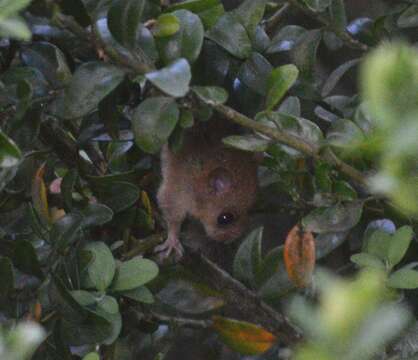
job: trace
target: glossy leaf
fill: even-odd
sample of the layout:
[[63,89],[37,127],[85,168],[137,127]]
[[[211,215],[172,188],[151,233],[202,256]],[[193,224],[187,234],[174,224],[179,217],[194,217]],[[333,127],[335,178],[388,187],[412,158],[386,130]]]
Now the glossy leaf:
[[146,1],[144,0],[115,0],[109,9],[107,19],[108,27],[114,38],[122,44],[132,48],[135,47],[139,25]]
[[152,32],[155,37],[165,37],[173,35],[179,31],[180,27],[180,22],[178,18],[173,14],[162,14],[157,18],[157,22],[156,23],[152,29]]
[[237,75],[238,79],[241,81],[249,88],[253,91],[261,95],[266,95],[268,90],[268,86],[267,82],[272,71],[272,66],[268,60],[259,53],[253,53],[249,59],[241,65]]
[[293,62],[297,67],[300,73],[301,77],[307,80],[312,80],[314,76],[317,56],[317,50],[322,37],[320,30],[311,30],[306,32],[303,36],[299,37],[295,45],[292,49],[292,56]]
[[331,126],[327,133],[327,139],[328,143],[337,148],[347,149],[351,148],[353,149],[356,145],[360,144],[365,141],[365,137],[362,130],[352,121],[347,119],[339,119],[334,121]]
[[120,84],[124,77],[124,71],[112,65],[103,63],[92,62],[82,64],[75,72],[64,93],[64,102],[61,111],[61,116],[67,119],[79,118],[89,113],[97,108],[99,102],[115,88]]
[[255,277],[261,265],[261,248],[263,232],[263,228],[262,227],[252,231],[245,239],[244,239],[235,255],[233,265],[233,273],[236,278],[249,284],[254,285],[255,283]]
[[297,79],[299,72],[295,65],[290,64],[288,65],[284,65],[277,68],[272,71],[267,81],[267,91],[266,106],[267,110],[273,109],[280,101],[289,89],[290,89]]
[[401,28],[418,27],[418,4],[412,4],[406,9],[402,12],[397,21],[397,25]]
[[75,241],[79,235],[79,232],[81,228],[82,219],[80,215],[71,213],[66,215],[54,223],[49,234],[50,240],[55,246],[61,249],[64,249]]
[[0,168],[9,168],[18,165],[21,159],[22,154],[20,150],[14,142],[9,138],[0,130]]
[[39,260],[34,247],[29,241],[21,240],[14,243],[13,262],[14,266],[18,269],[23,272],[37,277],[42,280],[44,277]]
[[232,349],[244,355],[254,355],[261,354],[265,352],[274,345],[277,340],[275,336],[261,327],[247,322],[230,319],[218,316],[213,316],[213,327],[220,336],[223,341]]
[[113,211],[109,207],[102,204],[90,203],[80,211],[80,215],[81,215],[83,219],[81,225],[83,227],[99,226],[104,224],[112,220],[113,216]]
[[186,95],[189,90],[189,85],[191,78],[191,71],[189,63],[186,59],[181,58],[173,62],[169,65],[161,69],[146,74],[146,78],[154,85],[162,91],[168,95],[175,97],[182,97]]
[[388,251],[388,259],[391,265],[395,266],[402,260],[406,253],[412,240],[413,236],[413,229],[409,226],[404,226],[399,228],[393,236]]
[[132,118],[133,129],[135,136],[135,141],[142,150],[148,153],[155,153],[159,151],[174,129],[177,123],[179,116],[179,111],[177,106],[173,99],[165,97],[154,97],[145,100],[136,108]]
[[[371,52],[363,63],[361,74],[361,81],[363,97],[368,103],[368,108],[373,116],[376,118],[376,125],[385,129],[398,127],[399,122],[397,119],[407,119],[411,116],[415,116],[418,111],[418,100],[414,92],[418,85],[418,54],[417,50],[404,44],[387,44]],[[399,96],[402,92],[403,96]]]
[[385,270],[385,266],[383,262],[377,257],[373,255],[366,253],[358,253],[360,254],[355,254],[350,257],[350,260],[360,267],[372,268],[376,268],[381,270]]
[[303,0],[304,3],[312,10],[316,12],[320,12],[324,11],[327,7],[329,7],[332,1],[333,0]]
[[339,232],[349,230],[357,224],[361,217],[363,206],[363,201],[353,201],[343,204],[339,204],[325,208],[319,208],[314,210],[309,214],[303,218],[302,223],[304,227],[307,231],[312,231],[317,233],[332,232]]
[[335,87],[339,81],[349,70],[360,62],[360,59],[353,59],[339,66],[330,74],[328,78],[324,84],[321,92],[321,96],[325,97],[328,96]]
[[[115,181],[108,184],[101,184],[96,188],[97,194],[103,204],[110,208],[114,213],[120,212],[127,209],[132,206],[138,201],[140,194],[138,187],[130,183],[122,181]],[[105,218],[101,220],[106,220],[110,214],[106,209],[102,209],[104,217]]]
[[249,134],[250,135],[235,135],[229,136],[223,139],[222,138],[223,143],[234,148],[241,150],[253,152],[262,152],[266,150],[271,142],[271,141]]
[[278,33],[273,37],[269,46],[266,53],[273,53],[291,50],[294,46],[300,37],[305,34],[307,30],[301,26],[295,25],[287,25],[280,29]]
[[287,236],[284,248],[284,261],[287,273],[291,281],[297,286],[301,288],[308,286],[310,284],[316,261],[315,254],[315,241],[311,232],[304,232],[299,225],[295,225],[291,230]]
[[227,13],[221,17],[218,21],[209,31],[206,35],[207,37],[215,42],[226,50],[231,54],[241,59],[244,59],[250,56],[251,52],[251,42],[243,25],[231,14]]
[[263,17],[265,8],[267,1],[265,0],[244,0],[233,12],[233,13],[247,31],[250,37],[253,37],[255,33],[256,27],[259,24]]
[[124,262],[118,265],[115,277],[111,287],[113,291],[122,291],[131,290],[143,285],[147,283],[153,279],[158,275],[158,266],[152,261],[147,259],[139,258],[135,258]]
[[15,283],[15,278],[12,263],[10,259],[6,257],[0,256],[0,279],[3,279],[0,283],[0,305],[6,300],[10,293],[14,289]]
[[47,42],[36,42],[22,49],[21,56],[24,63],[28,66],[38,69],[44,76],[50,84],[56,88],[61,87],[71,79],[71,72],[64,54],[57,46]]
[[150,290],[146,287],[145,286],[141,286],[139,287],[134,289],[121,292],[122,295],[126,297],[141,303],[150,304],[154,303],[154,297]]
[[97,290],[103,292],[108,288],[112,281],[115,275],[116,267],[115,261],[111,252],[109,248],[105,243],[101,242],[91,242],[84,247],[83,250],[89,252],[93,255],[93,259],[87,268],[89,279]]
[[206,86],[194,86],[193,85],[192,90],[200,99],[206,103],[210,103],[214,105],[222,104],[226,102],[228,98],[228,94],[225,89],[221,88],[222,87]]
[[401,269],[392,273],[388,278],[387,285],[393,288],[402,289],[414,289],[418,288],[418,271],[410,269]]
[[199,56],[202,48],[204,36],[204,30],[203,25],[199,17],[191,12],[186,10],[178,10],[172,13],[174,15],[179,19],[180,25],[178,32],[168,37],[163,37],[158,40],[158,46],[161,57],[166,64],[168,64],[180,58],[185,58],[191,65]]

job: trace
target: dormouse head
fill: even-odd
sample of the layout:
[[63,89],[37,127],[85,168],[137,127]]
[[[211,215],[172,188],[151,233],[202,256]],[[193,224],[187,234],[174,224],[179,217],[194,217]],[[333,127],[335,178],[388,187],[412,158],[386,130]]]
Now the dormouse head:
[[208,195],[206,201],[199,206],[201,210],[199,217],[205,228],[207,235],[212,239],[216,241],[232,241],[241,235],[245,229],[248,223],[248,212],[255,200],[257,189],[257,183],[256,166],[251,166],[251,164],[247,164],[236,169],[228,169],[223,167],[219,167],[210,172],[208,179]]

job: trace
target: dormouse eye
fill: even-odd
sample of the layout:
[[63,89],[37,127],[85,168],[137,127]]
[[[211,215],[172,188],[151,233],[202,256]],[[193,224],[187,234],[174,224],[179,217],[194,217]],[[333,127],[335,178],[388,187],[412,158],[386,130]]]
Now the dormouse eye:
[[217,221],[218,225],[223,226],[229,225],[230,224],[235,220],[235,216],[231,213],[225,212],[226,213],[222,213],[218,216]]

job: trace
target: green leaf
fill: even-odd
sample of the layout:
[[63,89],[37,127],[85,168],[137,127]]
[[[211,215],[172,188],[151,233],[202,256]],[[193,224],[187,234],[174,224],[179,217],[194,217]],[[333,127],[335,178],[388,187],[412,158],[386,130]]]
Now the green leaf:
[[28,41],[31,37],[31,32],[27,25],[21,18],[17,16],[5,18],[0,18],[0,37],[9,37],[14,38],[18,40],[24,40]]
[[224,9],[221,0],[187,0],[177,3],[171,4],[168,10],[171,11],[182,9],[187,10],[196,14],[200,17],[204,25],[207,29],[212,27],[224,13]]
[[242,64],[238,72],[237,77],[241,81],[249,88],[253,91],[261,95],[265,95],[267,91],[267,81],[270,74],[272,70],[272,66],[268,60],[259,53],[254,52],[249,59]]
[[360,267],[362,268],[365,267],[375,268],[381,270],[385,270],[385,266],[383,262],[376,256],[366,253],[358,253],[360,254],[355,254],[350,257],[350,260]]
[[244,27],[251,38],[255,35],[256,26],[259,24],[263,17],[267,0],[245,0],[232,12],[239,21]]
[[100,101],[121,83],[125,75],[123,70],[112,65],[104,63],[93,62],[89,62],[83,64],[77,69],[65,90],[63,104],[60,115],[66,119],[78,118],[86,115],[96,109]]
[[174,15],[172,14],[162,14],[157,18],[157,22],[156,23],[152,29],[152,32],[155,37],[165,37],[170,36],[178,32],[180,28],[180,22],[178,18]]
[[315,68],[317,56],[317,50],[322,37],[321,30],[311,30],[306,32],[303,36],[300,36],[291,51],[293,62],[297,67],[300,73],[300,76],[307,81],[313,80],[315,72]]
[[91,242],[84,247],[82,251],[87,251],[93,253],[93,258],[92,262],[88,265],[87,269],[89,278],[94,286],[98,291],[103,292],[108,288],[112,281],[115,275],[116,268],[115,261],[111,252],[109,248],[105,243],[101,242]]
[[261,227],[254,230],[248,235],[246,237],[241,244],[234,258],[233,267],[233,272],[234,276],[239,280],[247,283],[253,286],[255,285],[255,277],[260,268],[262,260],[261,257],[261,248],[263,232],[263,228]]
[[[138,201],[139,197],[139,191],[138,187],[129,182],[119,181],[115,181],[108,184],[103,183],[97,186],[95,190],[99,199],[101,200],[101,202],[111,209],[115,213],[120,212],[127,209],[132,206]],[[104,214],[105,219],[109,217],[109,213],[106,209],[101,209],[107,214]]]
[[169,278],[162,289],[158,294],[158,299],[161,304],[171,309],[181,313],[190,314],[196,316],[210,313],[223,306],[225,302],[220,292],[214,290],[208,286],[197,277],[192,275],[177,272],[176,274]]
[[100,357],[98,353],[94,352],[91,352],[87,354],[81,359],[84,360],[100,360]]
[[204,36],[204,30],[203,25],[199,17],[191,12],[186,10],[179,10],[172,13],[174,15],[179,19],[180,25],[179,31],[176,34],[158,39],[158,46],[161,57],[166,65],[177,59],[185,57],[191,65],[199,56],[202,48]]
[[347,17],[346,13],[344,0],[332,0],[332,2],[330,8],[329,7],[330,13],[331,21],[338,29],[345,30],[345,29],[347,25]]
[[64,205],[64,207],[67,212],[71,211],[73,202],[73,198],[72,196],[74,189],[76,183],[78,178],[78,171],[75,169],[70,169],[65,175],[62,180],[61,185],[61,193],[63,197]]
[[289,65],[284,65],[277,68],[272,71],[267,81],[267,91],[266,106],[267,110],[273,109],[280,101],[289,89],[290,89],[297,79],[299,72],[297,68],[292,64],[287,64]]
[[296,25],[288,25],[281,28],[279,32],[273,37],[267,51],[268,54],[291,50],[301,36],[305,34],[307,31],[306,29],[300,26]]
[[112,284],[112,291],[122,291],[131,290],[143,285],[147,283],[153,279],[158,275],[158,266],[152,261],[147,259],[141,258],[136,258],[129,260],[122,263],[118,266],[115,278]]
[[256,283],[258,286],[264,283],[274,275],[280,269],[280,265],[283,261],[283,254],[284,246],[280,245],[270,250],[264,258],[261,263],[258,271],[256,275]]
[[73,213],[69,213],[54,223],[51,229],[49,236],[51,242],[57,247],[61,249],[65,248],[75,241],[79,235],[79,232],[81,228],[82,220],[81,216],[77,214]]
[[418,271],[410,269],[400,269],[390,275],[386,284],[390,287],[400,289],[414,289],[418,288]]
[[251,54],[252,49],[251,42],[245,29],[241,23],[231,13],[225,13],[218,21],[207,33],[206,36],[228,51],[232,55],[242,59],[248,58]]
[[418,27],[418,4],[416,5],[412,4],[402,12],[397,21],[397,25],[401,28]]
[[[257,114],[256,120],[262,122],[268,126],[277,127],[282,131],[298,137],[310,143],[320,145],[322,141],[323,137],[321,129],[316,124],[309,120],[281,113],[268,111]],[[279,147],[288,154],[295,157],[300,157],[301,153],[294,149],[285,145],[278,145]]]
[[372,255],[376,256],[382,260],[387,261],[388,259],[388,255],[389,249],[393,240],[391,235],[384,231],[378,229],[374,231],[363,240],[363,250]]
[[402,260],[406,253],[413,237],[413,229],[409,226],[404,226],[399,228],[393,236],[389,246],[388,253],[388,259],[391,265],[394,266],[398,264]]
[[[375,117],[377,127],[384,129],[389,129],[398,128],[400,123],[405,124],[405,119],[415,118],[418,111],[418,98],[415,91],[418,87],[418,51],[412,47],[402,43],[388,43],[379,47],[370,53],[363,63],[361,70],[361,84],[363,97],[367,102],[371,115]],[[401,123],[399,119],[404,120]]]
[[264,139],[256,136],[256,135],[249,134],[247,135],[233,135],[222,139],[223,143],[234,148],[241,150],[253,152],[262,152],[266,150],[271,142],[270,140]]
[[322,88],[321,95],[323,97],[327,97],[335,87],[339,81],[344,75],[349,70],[360,62],[360,59],[354,59],[344,63],[336,68],[329,76]]
[[189,90],[189,85],[191,78],[191,71],[190,66],[187,60],[182,58],[173,62],[169,65],[161,69],[146,74],[146,78],[162,91],[167,94],[174,97],[182,97],[186,95]]
[[5,18],[10,16],[16,14],[24,8],[30,4],[31,0],[4,0],[0,1],[0,7],[1,11],[0,12],[0,16]]
[[141,16],[142,16],[146,2],[145,0],[115,0],[109,9],[107,19],[108,27],[114,38],[123,45],[133,48],[136,44],[138,29],[140,25]]
[[332,1],[333,0],[303,0],[303,1],[311,10],[316,12],[320,12],[324,11],[327,7],[329,7]]
[[228,94],[226,90],[221,87],[211,86],[194,86],[193,85],[192,90],[202,101],[206,103],[210,103],[214,105],[218,105],[222,104],[226,102],[228,98]]
[[306,230],[318,233],[331,232],[340,232],[348,230],[355,226],[359,221],[361,217],[363,206],[363,201],[350,201],[352,202],[342,203],[329,207],[315,209],[303,218],[302,222],[303,226]]
[[181,110],[180,114],[179,123],[179,124],[183,129],[190,128],[194,125],[194,119],[193,112],[189,110]]
[[0,256],[0,280],[1,278],[0,287],[0,308],[4,300],[6,300],[10,293],[14,288],[15,278],[12,263],[10,259],[6,257]]
[[140,286],[140,287],[130,290],[121,292],[121,296],[122,295],[138,302],[144,303],[146,304],[150,304],[154,303],[154,297],[150,290],[148,288],[144,286]]
[[27,274],[35,276],[42,280],[44,277],[38,257],[35,250],[33,246],[29,241],[24,240],[20,240],[14,243],[13,264],[21,271]]
[[297,117],[301,117],[301,106],[299,98],[293,96],[289,96],[282,102],[277,110],[280,113],[289,115]]
[[356,145],[363,143],[365,140],[365,136],[363,132],[355,123],[350,120],[346,119],[339,119],[334,121],[331,126],[327,133],[327,142],[331,145],[337,148],[348,149],[354,149]]
[[132,117],[132,123],[135,136],[135,140],[138,146],[144,151],[148,153],[157,153],[166,142],[168,138],[173,131],[177,123],[179,116],[179,110],[174,100],[166,97],[154,97],[145,100],[136,108]]
[[84,228],[94,226],[99,226],[104,224],[112,220],[113,216],[113,211],[109,207],[102,204],[90,203],[79,212],[82,217],[82,221],[81,226]]
[[21,159],[22,155],[20,150],[14,142],[9,138],[0,130],[0,168],[10,168],[18,165]]
[[56,46],[47,42],[36,42],[22,48],[21,55],[22,61],[27,65],[37,69],[41,72],[50,84],[55,88],[61,87],[70,80],[72,75],[65,56],[63,52]]

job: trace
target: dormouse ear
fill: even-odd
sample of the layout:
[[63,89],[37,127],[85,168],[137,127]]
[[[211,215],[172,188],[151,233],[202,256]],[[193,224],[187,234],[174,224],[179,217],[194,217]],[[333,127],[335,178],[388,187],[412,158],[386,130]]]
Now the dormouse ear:
[[224,168],[219,167],[212,171],[209,175],[209,185],[212,191],[213,191],[217,194],[222,194],[227,192],[231,190],[232,184],[232,175],[229,171]]

